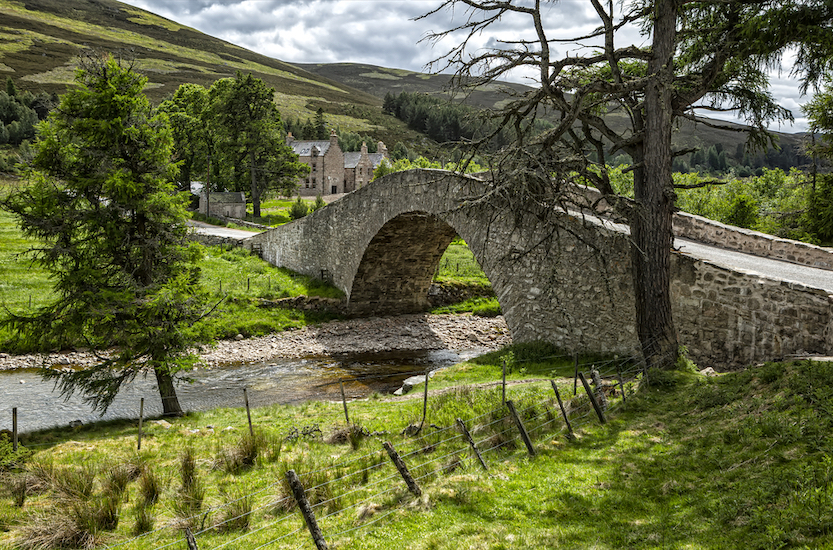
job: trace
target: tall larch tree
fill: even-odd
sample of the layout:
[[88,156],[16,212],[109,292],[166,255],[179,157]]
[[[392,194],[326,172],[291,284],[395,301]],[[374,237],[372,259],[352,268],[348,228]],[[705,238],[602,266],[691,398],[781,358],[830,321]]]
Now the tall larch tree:
[[88,347],[99,360],[94,366],[77,370],[43,370],[43,376],[56,381],[64,396],[79,391],[94,408],[103,412],[112,402],[121,386],[144,372],[155,375],[165,414],[182,413],[174,385],[174,374],[196,361],[189,351],[200,339],[191,327],[205,313],[206,299],[198,284],[197,249],[187,244],[186,197],[175,190],[176,165],[171,162],[173,140],[165,118],[155,115],[143,90],[147,80],[112,58],[87,57],[76,75],[77,87],[62,97],[60,105],[39,128],[30,185],[5,200],[2,206],[17,216],[23,233],[41,243],[29,250],[35,261],[44,267],[54,279],[54,300],[32,314],[15,314],[3,321],[15,330],[22,344],[30,348],[47,349],[75,346]]

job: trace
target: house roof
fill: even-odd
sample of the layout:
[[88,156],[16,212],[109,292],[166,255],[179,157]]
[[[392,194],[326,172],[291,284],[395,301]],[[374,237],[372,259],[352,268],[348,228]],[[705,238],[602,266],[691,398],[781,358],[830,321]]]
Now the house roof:
[[222,204],[245,204],[246,202],[245,193],[241,192],[211,192],[209,195],[209,200],[216,204],[224,203]]
[[359,152],[344,152],[344,167],[352,169],[352,168],[356,168],[358,164],[361,159],[362,154]]
[[371,161],[374,168],[378,167],[382,160],[388,157],[383,153],[370,153],[368,155]]
[[318,140],[314,141],[293,141],[289,144],[295,154],[302,156],[311,156],[313,147],[317,147],[321,155],[325,154],[330,149],[330,141]]

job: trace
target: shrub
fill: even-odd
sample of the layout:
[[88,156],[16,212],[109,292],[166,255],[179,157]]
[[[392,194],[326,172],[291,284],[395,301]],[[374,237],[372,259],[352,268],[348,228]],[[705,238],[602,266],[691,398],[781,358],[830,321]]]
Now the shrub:
[[289,213],[291,219],[296,220],[305,217],[309,212],[309,208],[307,204],[303,200],[299,195],[296,200],[290,208]]

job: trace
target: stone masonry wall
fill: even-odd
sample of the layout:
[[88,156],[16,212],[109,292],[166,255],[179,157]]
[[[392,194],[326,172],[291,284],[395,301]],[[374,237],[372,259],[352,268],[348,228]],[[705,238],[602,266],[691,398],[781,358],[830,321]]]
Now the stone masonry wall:
[[[568,351],[631,354],[639,349],[635,328],[628,235],[562,213],[540,210],[530,205],[525,214],[517,216],[499,205],[469,199],[482,195],[481,181],[430,169],[396,173],[374,182],[302,219],[248,239],[263,246],[263,256],[271,263],[313,276],[327,278],[347,294],[349,307],[382,315],[419,307],[424,297],[421,278],[433,270],[454,231],[468,244],[494,288],[515,342],[547,340]],[[823,291],[732,271],[676,253],[673,257],[672,288],[675,320],[681,343],[699,364],[730,368],[802,353],[833,353],[830,298]]]
[[691,356],[700,366],[739,367],[763,361],[779,359],[794,355],[811,354],[829,355],[833,350],[831,323],[831,297],[824,291],[789,282],[779,281],[746,273],[737,272],[681,254],[673,254],[672,280],[673,312],[681,344],[688,347]]
[[[723,224],[703,217],[683,212],[674,213],[673,227],[675,235],[681,237],[731,250],[833,271],[833,250],[798,241],[781,238],[755,231]],[[596,203],[596,213],[610,213],[610,207],[601,198],[601,194],[594,188],[576,186],[578,202],[588,205]]]

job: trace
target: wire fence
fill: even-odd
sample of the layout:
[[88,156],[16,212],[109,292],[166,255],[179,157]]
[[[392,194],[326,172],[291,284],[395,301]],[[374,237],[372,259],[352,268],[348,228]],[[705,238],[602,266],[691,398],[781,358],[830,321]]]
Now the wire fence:
[[[542,397],[542,392],[516,392],[517,403],[500,402],[498,406],[458,421],[474,435],[470,444],[459,425],[437,426],[429,423],[414,433],[406,428],[393,451],[406,467],[403,473],[391,454],[390,461],[382,449],[337,458],[332,464],[297,473],[306,507],[288,490],[286,480],[276,481],[237,498],[201,511],[190,518],[179,518],[158,528],[111,545],[106,548],[209,548],[326,548],[326,540],[337,541],[356,536],[406,507],[418,491],[460,468],[476,468],[475,455],[486,465],[514,459],[535,452],[535,445],[559,433],[569,436],[586,425],[606,422],[606,417],[627,406],[627,400],[646,379],[643,363],[635,357],[576,364],[574,380],[560,380],[559,386],[566,398],[562,401],[555,393]],[[247,529],[229,538],[216,535],[229,532],[226,526],[235,524],[243,519]],[[170,530],[200,521],[200,528],[178,536]],[[228,514],[242,500],[258,502],[237,515]],[[535,361],[564,359],[569,356],[553,356]],[[437,395],[426,392],[427,399],[438,399]],[[318,421],[337,421],[332,416]],[[514,421],[510,410],[515,410],[517,417]],[[582,379],[589,381],[587,386],[578,382]],[[367,380],[369,374],[355,379]],[[299,526],[299,515],[305,519]]]

